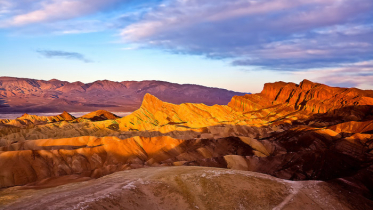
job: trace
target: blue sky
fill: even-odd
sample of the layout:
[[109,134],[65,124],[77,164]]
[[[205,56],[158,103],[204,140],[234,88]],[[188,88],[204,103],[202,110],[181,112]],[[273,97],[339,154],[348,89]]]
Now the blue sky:
[[299,82],[304,78],[334,86],[357,87],[364,89],[373,89],[373,12],[373,1],[369,0],[188,0],[156,0],[150,1],[130,0],[0,0],[0,75],[44,79],[56,78],[61,80],[89,82],[102,79],[117,81],[130,80],[161,80],[179,83],[191,83],[245,92],[260,92],[264,83],[278,81]]

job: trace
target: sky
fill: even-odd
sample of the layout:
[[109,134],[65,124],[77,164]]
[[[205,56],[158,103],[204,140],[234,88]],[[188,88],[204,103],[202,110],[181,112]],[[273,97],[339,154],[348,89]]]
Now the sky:
[[9,76],[49,80],[54,78],[72,82],[76,81],[89,82],[106,79],[114,81],[140,80],[159,80],[185,84],[197,84],[243,92],[261,92],[264,83],[279,81],[299,83],[303,78],[333,86],[373,89],[373,0],[196,0],[0,0],[0,76]]

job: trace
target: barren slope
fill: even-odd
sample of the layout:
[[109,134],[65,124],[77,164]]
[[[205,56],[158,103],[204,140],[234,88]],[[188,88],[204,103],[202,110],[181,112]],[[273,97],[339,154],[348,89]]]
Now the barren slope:
[[197,167],[159,167],[118,172],[99,179],[52,188],[37,190],[17,188],[11,188],[0,192],[0,209],[125,209],[166,209],[199,209],[203,210],[222,209],[312,209],[336,209],[340,210],[355,209],[368,209],[373,205],[372,201],[350,192],[339,185],[316,181],[308,181],[298,182],[286,181],[262,174],[232,170]]

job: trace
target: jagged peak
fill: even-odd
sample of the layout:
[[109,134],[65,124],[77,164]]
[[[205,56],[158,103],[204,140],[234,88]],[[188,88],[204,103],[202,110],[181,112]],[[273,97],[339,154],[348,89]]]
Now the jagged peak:
[[62,115],[70,114],[67,112],[67,111],[63,111]]
[[147,93],[145,94],[143,99],[146,100],[159,100],[157,97],[149,93]]
[[143,101],[141,107],[149,110],[157,109],[159,107],[163,105],[163,101],[162,101],[155,96],[148,93],[147,92],[144,96]]
[[24,113],[21,117],[26,117],[30,115],[28,113]]
[[72,120],[77,119],[75,117],[66,111],[63,112],[63,113],[58,116],[60,116],[64,118],[66,120]]

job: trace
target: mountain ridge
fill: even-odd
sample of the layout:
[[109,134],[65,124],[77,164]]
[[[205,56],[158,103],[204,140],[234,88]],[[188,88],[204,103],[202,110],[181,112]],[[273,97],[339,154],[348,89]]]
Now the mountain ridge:
[[208,105],[219,104],[226,104],[235,95],[243,95],[246,93],[235,92],[220,88],[208,87],[192,84],[180,84],[162,81],[151,80],[139,81],[126,81],[118,82],[106,80],[100,80],[89,83],[60,81],[56,79],[48,80],[41,80],[24,78],[6,77],[0,77],[0,112],[4,113],[21,112],[59,112],[66,111],[70,112],[77,111],[95,111],[99,109],[104,109],[110,111],[133,111],[137,109],[141,103],[145,93],[150,93],[166,101],[177,104],[188,102],[195,103],[204,103]]

